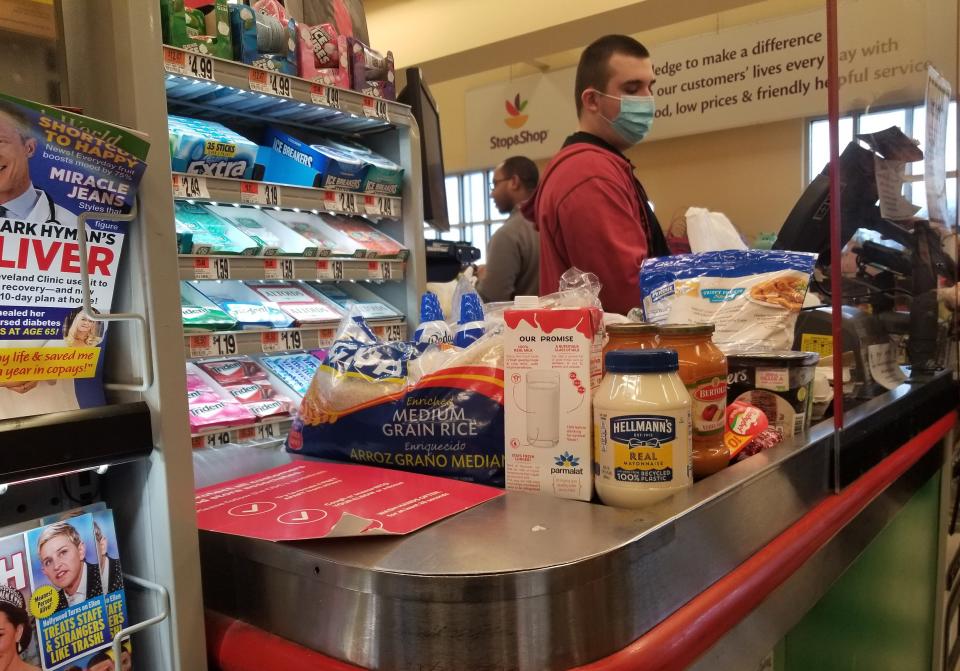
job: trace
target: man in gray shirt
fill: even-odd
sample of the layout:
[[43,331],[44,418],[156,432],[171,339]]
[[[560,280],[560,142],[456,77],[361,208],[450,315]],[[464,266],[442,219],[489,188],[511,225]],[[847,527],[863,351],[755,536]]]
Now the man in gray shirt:
[[492,236],[487,249],[485,267],[481,268],[477,290],[485,302],[510,301],[517,295],[539,295],[539,237],[531,222],[524,218],[519,208],[536,190],[539,174],[534,162],[524,156],[513,156],[504,161],[494,170],[491,196],[500,212],[510,215],[500,229]]

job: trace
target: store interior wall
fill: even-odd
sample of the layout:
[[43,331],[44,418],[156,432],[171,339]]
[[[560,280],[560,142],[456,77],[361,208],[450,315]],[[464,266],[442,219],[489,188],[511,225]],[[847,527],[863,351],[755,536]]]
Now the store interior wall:
[[[427,79],[440,111],[445,170],[449,174],[493,167],[471,164],[466,150],[466,93],[472,89],[533,74],[540,70],[574,66],[584,45],[557,51],[567,37],[559,27],[583,13],[586,5],[566,9],[566,3],[553,3],[551,12],[542,13],[539,26],[525,9],[517,21],[490,21],[489,16],[513,16],[513,9],[492,7],[484,10],[485,19],[473,24],[456,20],[458,2],[440,12],[434,0],[368,0],[366,4],[371,37],[374,41],[390,39],[399,66],[424,65],[426,74],[450,71],[443,63],[455,57],[461,70],[471,70],[470,74],[442,80]],[[628,152],[653,202],[665,230],[674,216],[693,205],[725,213],[749,240],[761,232],[776,232],[804,187],[806,119],[793,120],[644,143]],[[781,0],[711,3],[712,11],[681,14],[677,3],[632,3],[610,0],[589,8],[593,16],[621,17],[627,11],[657,26],[633,34],[650,48],[656,63],[656,44],[748,23],[819,8],[822,0]],[[554,52],[493,68],[494,61],[481,51],[480,37],[491,42],[508,41],[528,30],[528,42],[542,39],[555,26]],[[432,13],[448,23],[443,42],[418,40],[411,24],[426,20]],[[624,31],[624,23],[598,27],[598,34]],[[464,31],[470,25],[471,35],[463,34],[460,40],[450,39],[450,31]],[[571,119],[571,133],[577,120]],[[546,160],[537,161],[542,169]]]

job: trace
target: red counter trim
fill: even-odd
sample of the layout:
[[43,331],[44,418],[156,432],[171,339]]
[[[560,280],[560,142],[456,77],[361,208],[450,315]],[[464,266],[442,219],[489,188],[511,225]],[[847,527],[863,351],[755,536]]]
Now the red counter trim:
[[945,436],[957,421],[957,411],[952,411],[921,432],[838,494],[823,501],[766,546],[626,648],[608,657],[571,671],[678,671],[689,666],[741,621],[880,494],[907,471]]
[[232,671],[365,671],[359,667],[335,660],[248,624],[207,609],[205,615],[207,654],[211,670]]
[[[957,421],[957,411],[952,411],[921,432],[837,495],[827,498],[767,545],[628,647],[606,658],[570,671],[680,671],[695,661],[743,619],[882,492],[906,472],[944,437]],[[359,667],[338,661],[247,624],[209,610],[206,614],[206,639],[211,668],[223,671],[262,671],[267,668],[287,671],[364,671]]]

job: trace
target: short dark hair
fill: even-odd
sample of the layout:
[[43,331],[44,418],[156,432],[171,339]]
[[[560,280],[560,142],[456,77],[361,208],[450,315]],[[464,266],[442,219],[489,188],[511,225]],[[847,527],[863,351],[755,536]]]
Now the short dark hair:
[[576,110],[579,119],[582,111],[582,93],[586,90],[591,88],[604,92],[608,83],[610,76],[608,65],[610,59],[615,53],[640,58],[649,58],[649,51],[643,44],[631,37],[625,35],[613,34],[601,37],[589,45],[581,54],[577,68],[575,84]]
[[105,661],[113,662],[112,658],[106,651],[102,650],[93,656],[87,661],[87,668],[88,670]]
[[508,179],[517,176],[521,184],[530,191],[536,190],[539,178],[539,172],[535,163],[530,159],[524,156],[515,156],[507,158],[503,161],[502,166],[504,177]]

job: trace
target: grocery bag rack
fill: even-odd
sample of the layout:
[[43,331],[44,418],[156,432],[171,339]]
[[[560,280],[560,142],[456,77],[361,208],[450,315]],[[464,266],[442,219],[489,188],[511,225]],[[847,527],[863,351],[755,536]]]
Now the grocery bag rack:
[[238,207],[244,204],[275,209],[300,210],[317,212],[322,211],[351,215],[359,215],[375,219],[399,219],[402,215],[402,199],[398,196],[373,195],[347,191],[242,180],[229,178],[194,175],[172,172],[175,197],[193,202],[197,201],[218,204],[233,204]]
[[114,671],[122,671],[121,663],[122,647],[123,642],[133,634],[146,629],[167,619],[170,612],[170,598],[168,590],[161,585],[130,574],[124,573],[124,585],[135,585],[154,594],[159,601],[159,608],[156,614],[142,621],[123,628],[114,634],[112,645]]
[[[381,131],[397,124],[409,126],[412,118],[409,107],[401,103],[368,96],[356,91],[317,84],[298,77],[269,72],[267,80],[276,94],[252,90],[251,80],[263,80],[263,71],[247,65],[195,53],[164,45],[165,84],[170,111],[180,111],[218,121],[247,120],[265,121],[311,129],[322,127],[326,131],[347,134],[361,134]],[[199,59],[204,67],[190,68]]]
[[[294,350],[310,350],[327,348],[333,344],[338,323],[323,324],[281,329],[247,330],[184,334],[185,358],[192,359],[203,357],[244,355],[278,353]],[[375,334],[383,340],[401,340],[407,338],[407,326],[403,318],[369,323]]]
[[[104,310],[95,313],[92,306],[86,236],[86,227],[89,220],[124,222],[132,222],[137,219],[139,210],[138,200],[135,200],[128,214],[117,214],[98,212],[84,212],[78,216],[78,250],[81,280],[83,314],[93,321],[112,322],[128,321],[137,323],[139,336],[142,372],[140,382],[130,383],[105,383],[104,388],[114,391],[145,392],[153,385],[154,374],[152,348],[149,325],[145,314],[130,312],[111,312]],[[146,258],[144,247],[147,237],[132,228],[127,234],[136,238],[140,245],[140,258]],[[138,273],[141,283],[141,291],[146,291],[146,276]]]

